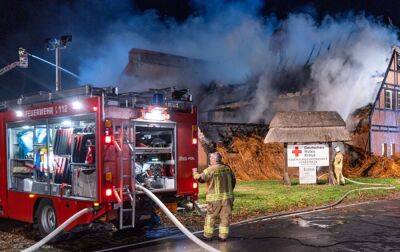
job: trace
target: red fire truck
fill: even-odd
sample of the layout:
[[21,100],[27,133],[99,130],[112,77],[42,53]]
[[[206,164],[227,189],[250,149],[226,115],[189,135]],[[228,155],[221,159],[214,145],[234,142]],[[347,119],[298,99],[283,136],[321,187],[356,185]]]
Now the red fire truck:
[[5,101],[1,104],[0,123],[0,217],[32,223],[36,223],[42,235],[48,234],[74,214],[87,207],[93,207],[94,211],[79,218],[69,226],[68,230],[80,225],[88,224],[97,219],[112,221],[120,228],[134,227],[135,221],[147,215],[152,208],[146,196],[135,190],[135,183],[140,183],[155,193],[165,202],[173,205],[183,201],[195,201],[198,195],[198,186],[192,176],[192,169],[197,167],[197,111],[188,90],[176,90],[172,88],[142,92],[118,93],[117,88],[97,88],[90,86],[83,86],[78,88],[51,93],[41,93],[29,96],[22,96],[16,100]]

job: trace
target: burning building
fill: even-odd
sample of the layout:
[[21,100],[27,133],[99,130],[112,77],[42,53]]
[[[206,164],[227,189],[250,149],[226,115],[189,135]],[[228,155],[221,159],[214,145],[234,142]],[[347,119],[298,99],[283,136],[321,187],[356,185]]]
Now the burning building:
[[[213,62],[160,52],[134,48],[129,51],[129,61],[122,74],[120,80],[122,90],[141,87],[144,85],[156,85],[160,89],[164,85],[182,87],[191,87],[196,95],[195,100],[199,107],[199,120],[206,122],[237,123],[242,123],[250,121],[246,116],[253,109],[259,76],[252,77],[242,83],[233,84],[221,83],[218,80],[207,83],[192,83],[195,81],[202,80],[202,74],[206,74],[209,69],[213,67]],[[278,90],[274,96],[267,109],[271,118],[275,111],[305,111],[312,110],[315,100],[315,90],[311,88],[303,88],[300,90]],[[280,72],[285,75],[282,80],[277,80],[279,87],[299,86],[292,83],[301,83],[303,79],[308,79],[307,74],[290,74],[289,70],[280,69]]]
[[[239,136],[244,137],[250,137],[255,134],[261,138],[265,135],[267,127],[266,123],[258,124],[245,124],[249,120],[243,116],[250,113],[254,106],[253,102],[257,93],[258,76],[250,78],[243,83],[235,84],[228,84],[215,81],[197,86],[192,84],[191,80],[199,80],[198,75],[207,70],[206,65],[210,66],[212,63],[196,59],[154,51],[132,48],[129,53],[129,61],[122,74],[120,80],[122,89],[136,88],[143,83],[160,87],[164,85],[190,86],[197,89],[195,100],[198,104],[201,140],[199,151],[199,167],[207,166],[208,152],[216,150],[218,143],[229,148],[234,138]],[[302,111],[311,110],[314,103],[314,89],[304,87],[301,91],[297,90],[281,90],[277,92],[267,109],[271,118],[275,111]],[[289,80],[286,86],[290,86],[289,82],[301,83],[299,79],[288,78],[286,71],[280,68],[279,72],[285,74],[285,80]],[[257,143],[262,144],[262,140],[257,139]],[[297,74],[293,76],[301,76]]]
[[[188,87],[187,81],[190,80],[197,79],[196,76],[200,74],[202,70],[205,66],[204,61],[192,58],[190,58],[156,51],[134,48],[129,51],[128,63],[120,76],[120,88],[125,89],[129,89],[141,87],[144,85],[151,86],[156,84],[158,88],[163,87],[162,85],[170,86],[172,85]],[[191,82],[188,86],[192,86]]]

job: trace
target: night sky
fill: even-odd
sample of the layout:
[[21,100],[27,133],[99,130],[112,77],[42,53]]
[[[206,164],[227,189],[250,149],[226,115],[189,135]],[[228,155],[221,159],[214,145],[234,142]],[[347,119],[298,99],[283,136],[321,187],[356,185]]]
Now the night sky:
[[[91,54],[90,50],[81,50],[81,44],[73,42],[83,36],[87,38],[85,43],[95,43],[105,35],[107,25],[118,21],[123,22],[126,16],[138,14],[149,11],[154,11],[164,23],[173,20],[179,23],[184,21],[191,16],[201,15],[202,9],[197,7],[190,1],[166,0],[142,0],[130,1],[67,1],[47,0],[35,1],[10,0],[0,0],[0,68],[18,59],[18,48],[23,47],[34,54],[54,62],[54,52],[48,52],[45,47],[45,39],[51,37],[58,37],[65,34],[73,35],[73,41],[68,48],[62,51],[62,66],[74,72],[78,73],[78,63],[80,58]],[[323,0],[316,1],[294,0],[271,0],[264,3],[261,15],[275,15],[280,19],[284,19],[289,13],[298,12],[307,12],[319,20],[326,15],[338,15],[349,12],[361,13],[378,18],[381,22],[400,27],[400,9],[398,1],[380,1],[366,0],[362,1],[338,0],[331,1]],[[46,91],[54,90],[54,69],[50,66],[30,58],[29,69],[21,69],[17,68],[5,74],[0,77],[0,99],[14,98],[23,93],[30,93],[42,90]],[[72,87],[78,85],[76,80],[63,74],[62,80],[63,88]]]

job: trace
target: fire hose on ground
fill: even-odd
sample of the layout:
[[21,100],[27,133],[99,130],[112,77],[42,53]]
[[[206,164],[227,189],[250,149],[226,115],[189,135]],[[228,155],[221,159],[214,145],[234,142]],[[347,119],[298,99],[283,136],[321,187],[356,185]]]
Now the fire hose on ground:
[[[148,197],[154,201],[167,216],[179,229],[181,231],[190,239],[198,245],[204,249],[210,252],[218,252],[220,251],[204,242],[198,238],[191,232],[185,227],[183,225],[168,209],[158,198],[158,197],[151,192],[151,191],[140,185],[136,185],[136,189],[143,191]],[[66,221],[61,225],[37,243],[26,249],[21,252],[30,252],[35,251],[50,241],[59,234],[69,225],[74,221],[85,214],[94,210],[91,208],[85,208],[72,216]]]
[[[380,190],[392,190],[396,189],[396,187],[390,184],[386,184],[366,183],[360,182],[345,178],[345,180],[349,181],[349,182],[361,185],[372,185],[372,187],[357,188],[348,191],[336,201],[330,204],[310,209],[305,209],[289,212],[273,214],[267,217],[272,218],[283,216],[299,214],[309,213],[326,209],[332,208],[338,205],[343,202],[344,199],[348,197],[348,195],[352,193],[357,191]],[[246,220],[235,223],[236,225],[240,225],[243,223],[253,222],[262,220],[266,218],[266,216],[261,216],[263,217],[257,217],[250,220]],[[317,178],[318,179],[323,176],[328,174],[324,174]]]
[[38,250],[41,247],[50,241],[59,234],[69,225],[74,221],[85,214],[93,211],[93,208],[85,208],[75,214],[58,227],[53,231],[37,243],[26,249],[22,250],[22,252],[30,252]]
[[[149,190],[142,186],[137,184],[136,187],[137,189],[142,191],[157,204],[160,208],[175,225],[190,239],[198,245],[208,251],[213,252],[217,252],[220,251],[197,238],[196,236],[185,227],[183,225],[168,209],[161,201],[161,200]],[[310,211],[311,210],[302,210],[291,212],[291,214],[299,214],[303,213],[331,208],[339,204],[350,194],[357,191],[378,190],[378,189],[385,190],[391,190],[395,189],[395,186],[389,184],[367,183],[360,182],[349,179],[345,177],[345,180],[349,181],[349,182],[361,185],[371,185],[372,187],[357,188],[347,191],[343,196],[333,203],[328,205],[323,206],[314,208]],[[35,251],[47,243],[55,237],[65,229],[69,225],[74,221],[85,214],[94,210],[91,208],[85,208],[72,216],[52,232],[37,243],[26,249],[22,252],[30,252]],[[265,217],[261,217],[250,219],[253,221],[261,220],[265,218]],[[250,220],[242,221],[243,222],[247,222]],[[235,224],[241,224],[241,222]],[[277,214],[278,216],[282,214]]]
[[191,232],[185,227],[183,225],[168,209],[158,198],[158,197],[151,192],[151,191],[140,185],[136,185],[136,188],[143,191],[146,195],[154,201],[167,216],[186,236],[198,245],[208,251],[212,252],[216,252],[220,251],[218,250],[213,247],[202,241],[198,238]]

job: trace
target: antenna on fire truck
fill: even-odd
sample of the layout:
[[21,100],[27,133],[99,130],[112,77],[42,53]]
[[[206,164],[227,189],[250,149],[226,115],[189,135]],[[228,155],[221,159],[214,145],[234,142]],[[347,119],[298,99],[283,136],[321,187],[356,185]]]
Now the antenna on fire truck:
[[71,42],[72,40],[72,35],[64,35],[59,38],[50,38],[46,39],[46,46],[48,51],[55,51],[55,55],[56,75],[56,82],[55,80],[56,87],[56,91],[60,91],[61,89],[61,68],[60,70],[61,57],[60,50],[66,48],[67,44]]

